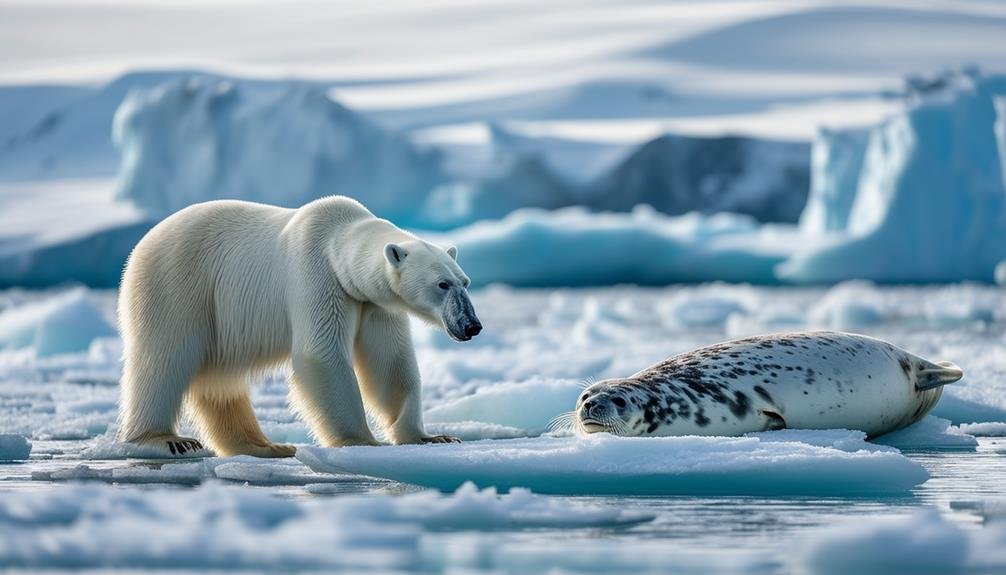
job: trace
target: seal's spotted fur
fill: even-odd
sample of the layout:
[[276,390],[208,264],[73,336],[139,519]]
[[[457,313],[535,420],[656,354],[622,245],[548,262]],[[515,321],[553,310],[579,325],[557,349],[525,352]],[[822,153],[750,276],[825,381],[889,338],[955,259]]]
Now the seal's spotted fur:
[[786,427],[861,429],[873,437],[919,421],[939,400],[942,385],[961,379],[962,372],[950,363],[934,364],[885,342],[864,336],[833,332],[798,332],[746,338],[713,345],[676,356],[625,379],[606,380],[587,387],[579,398],[570,421],[584,432],[607,431],[621,435],[733,435]]

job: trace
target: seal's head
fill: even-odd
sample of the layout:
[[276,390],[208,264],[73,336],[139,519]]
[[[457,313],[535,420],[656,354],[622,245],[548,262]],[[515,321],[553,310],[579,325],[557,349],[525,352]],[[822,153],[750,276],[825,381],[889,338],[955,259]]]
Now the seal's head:
[[584,389],[577,401],[573,414],[572,420],[575,427],[586,433],[607,432],[619,435],[625,434],[629,424],[631,414],[635,409],[630,392],[623,386],[629,380],[619,379],[612,379],[598,382]]

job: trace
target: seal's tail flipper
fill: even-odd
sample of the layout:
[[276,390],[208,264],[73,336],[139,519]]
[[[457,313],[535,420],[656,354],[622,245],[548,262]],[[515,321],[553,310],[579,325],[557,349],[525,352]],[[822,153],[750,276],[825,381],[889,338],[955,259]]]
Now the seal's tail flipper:
[[958,381],[963,377],[964,373],[958,366],[948,361],[942,361],[934,363],[924,361],[920,366],[917,375],[916,388],[921,391],[935,388]]

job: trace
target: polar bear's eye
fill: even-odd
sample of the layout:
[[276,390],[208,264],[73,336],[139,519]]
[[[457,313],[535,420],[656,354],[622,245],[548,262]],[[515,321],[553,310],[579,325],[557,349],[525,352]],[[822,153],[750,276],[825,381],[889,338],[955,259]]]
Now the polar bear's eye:
[[437,286],[441,289],[446,290],[450,287],[448,282],[445,281],[441,281]]

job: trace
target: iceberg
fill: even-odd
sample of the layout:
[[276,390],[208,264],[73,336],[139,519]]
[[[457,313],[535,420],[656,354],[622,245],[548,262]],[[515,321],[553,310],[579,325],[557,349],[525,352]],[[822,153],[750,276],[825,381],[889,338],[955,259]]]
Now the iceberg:
[[376,213],[406,226],[417,216],[430,190],[442,181],[440,158],[435,151],[418,149],[405,139],[382,128],[332,100],[321,86],[303,83],[280,84],[272,90],[251,90],[238,83],[199,77],[182,77],[151,89],[131,91],[117,110],[113,123],[112,137],[122,156],[119,196],[135,203],[153,219],[162,218],[192,203],[225,198],[263,202],[295,208],[321,196],[341,194],[357,198]]
[[800,228],[811,235],[837,232],[846,230],[858,186],[870,133],[869,130],[837,130],[821,129],[812,146],[810,190],[807,202],[799,220]]
[[[917,103],[870,131],[858,177],[853,177],[854,158],[831,161],[832,169],[817,170],[806,218],[800,223],[809,234],[832,226],[838,231],[826,242],[799,250],[777,270],[780,280],[801,283],[827,283],[853,278],[884,282],[950,282],[968,280],[992,282],[996,265],[1006,257],[1006,201],[1001,156],[1006,143],[997,129],[996,97],[1006,92],[1006,77],[985,78],[972,70],[949,79],[943,90],[918,96]],[[832,134],[821,140],[821,146],[830,147],[838,138]],[[850,136],[849,148],[856,148],[859,136]]]
[[[598,433],[585,437],[542,437],[531,439],[493,440],[433,446],[357,447],[330,449],[300,446],[296,457],[316,472],[353,473],[452,491],[469,480],[477,485],[505,490],[523,486],[537,493],[577,495],[592,494],[625,495],[858,495],[906,492],[929,478],[924,468],[891,448],[874,446],[866,442],[860,432],[844,432],[842,448],[833,447],[837,439],[827,436],[828,447],[802,442],[746,437],[739,438],[709,437],[627,438]],[[814,435],[805,431],[800,437]]]

